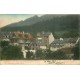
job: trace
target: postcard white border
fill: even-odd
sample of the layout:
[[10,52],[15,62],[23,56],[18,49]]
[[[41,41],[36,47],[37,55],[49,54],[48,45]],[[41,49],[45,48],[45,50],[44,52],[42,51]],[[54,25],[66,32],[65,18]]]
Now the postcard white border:
[[[34,65],[36,66],[32,65],[21,65],[23,66],[15,65],[17,66],[13,65],[12,66],[8,65],[0,65],[0,79],[3,80],[80,80],[80,66],[78,65],[76,66],[75,64],[74,66],[70,65],[59,65],[61,66],[57,65],[52,65],[46,66],[48,65]],[[80,0],[43,0],[45,1],[41,0],[1,0],[0,3],[0,14],[17,14],[15,13],[20,14],[44,14],[46,13],[51,14],[55,13],[54,14],[80,14]]]

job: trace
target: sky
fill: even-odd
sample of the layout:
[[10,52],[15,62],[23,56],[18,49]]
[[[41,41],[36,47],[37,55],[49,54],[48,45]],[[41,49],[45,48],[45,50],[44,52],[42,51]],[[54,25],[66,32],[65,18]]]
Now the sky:
[[[35,15],[35,14],[0,14],[0,28],[12,23],[19,22],[19,21],[27,19]],[[41,14],[37,14],[39,16],[41,16]]]

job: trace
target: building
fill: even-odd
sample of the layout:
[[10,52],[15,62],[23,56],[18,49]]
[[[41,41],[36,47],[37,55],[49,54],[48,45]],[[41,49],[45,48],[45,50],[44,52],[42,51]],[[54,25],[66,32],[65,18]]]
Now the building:
[[20,32],[18,31],[19,32],[14,32],[12,33],[12,37],[10,39],[12,45],[16,45],[16,44],[20,46],[24,46],[22,45],[26,46],[29,46],[30,43],[34,41],[35,41],[35,40],[31,34],[29,33]]
[[19,32],[20,31],[16,32],[2,32],[0,35],[1,40],[6,40],[7,42],[7,39],[10,43],[10,45],[19,46],[23,47],[22,46],[27,47],[24,49],[29,50],[27,49],[32,50],[36,50],[40,49],[44,50],[49,49],[52,51],[56,51],[60,49],[65,48],[75,47],[75,45],[79,42],[80,38],[66,38],[54,39],[54,37],[52,33],[50,32],[38,32],[36,36],[36,38],[32,38],[34,37],[29,33]]
[[31,45],[31,49],[34,50],[42,49],[45,50],[48,48],[47,45],[47,43],[39,42],[33,42]]
[[51,51],[57,51],[59,49],[66,48],[75,47],[76,43],[77,44],[79,40],[79,38],[63,38],[65,39],[61,38],[60,39],[56,39],[51,43],[50,48]]
[[44,49],[48,49],[50,44],[54,41],[54,37],[52,33],[50,32],[38,32],[37,35],[36,42],[37,43],[33,44],[39,46],[39,48]]
[[22,46],[22,50],[21,51],[25,60],[27,57],[27,52],[32,52],[34,56],[36,52],[36,50],[28,50],[24,47],[26,46]]

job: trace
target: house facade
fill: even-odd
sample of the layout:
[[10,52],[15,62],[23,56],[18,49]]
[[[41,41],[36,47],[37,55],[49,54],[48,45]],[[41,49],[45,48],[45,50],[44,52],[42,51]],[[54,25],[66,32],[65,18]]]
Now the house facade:
[[[51,32],[39,32],[37,33],[36,43],[34,45],[36,45],[38,48],[40,48],[40,49],[49,49],[49,45],[54,41],[54,37],[53,34]],[[32,45],[33,46],[33,45]]]
[[37,42],[40,42],[47,43],[47,45],[51,44],[54,40],[54,37],[52,33],[50,32],[39,32],[41,33],[37,33]]
[[76,47],[74,46],[78,43],[79,39],[80,38],[63,38],[65,39],[61,38],[60,39],[56,39],[51,43],[50,48],[51,51],[56,51],[60,49],[65,48]]

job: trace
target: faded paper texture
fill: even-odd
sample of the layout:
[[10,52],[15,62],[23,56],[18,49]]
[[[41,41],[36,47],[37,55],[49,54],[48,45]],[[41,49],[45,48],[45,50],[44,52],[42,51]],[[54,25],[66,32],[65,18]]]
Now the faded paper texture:
[[15,64],[24,65],[33,65],[31,64],[38,65],[69,65],[79,65],[80,63],[80,15],[78,14],[0,14],[0,64],[2,65],[11,64],[17,65]]

